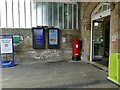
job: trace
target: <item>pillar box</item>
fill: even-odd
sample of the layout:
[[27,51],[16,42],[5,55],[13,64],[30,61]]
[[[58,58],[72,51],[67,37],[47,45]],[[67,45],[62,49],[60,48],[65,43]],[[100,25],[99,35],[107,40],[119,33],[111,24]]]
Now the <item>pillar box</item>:
[[73,39],[72,42],[72,60],[76,61],[80,60],[80,40],[76,39]]

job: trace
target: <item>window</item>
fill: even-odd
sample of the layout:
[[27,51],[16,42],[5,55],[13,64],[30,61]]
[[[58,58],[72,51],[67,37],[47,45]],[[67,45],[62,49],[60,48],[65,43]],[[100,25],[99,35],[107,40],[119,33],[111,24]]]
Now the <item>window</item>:
[[[54,2],[39,2],[28,0],[2,0],[1,3],[0,8],[1,12],[0,15],[1,17],[0,22],[3,22],[0,25],[0,27],[4,27],[19,28],[29,28],[39,26],[51,26],[63,29],[76,29],[77,27],[78,22],[77,21],[78,13],[77,15],[78,10],[77,3],[72,3]],[[105,7],[104,7],[105,9],[107,8]]]
[[52,2],[48,3],[48,26],[51,26],[52,24],[52,3],[50,3]]
[[98,14],[102,12],[110,9],[110,5],[103,4],[105,5],[100,6],[96,12],[95,14]]

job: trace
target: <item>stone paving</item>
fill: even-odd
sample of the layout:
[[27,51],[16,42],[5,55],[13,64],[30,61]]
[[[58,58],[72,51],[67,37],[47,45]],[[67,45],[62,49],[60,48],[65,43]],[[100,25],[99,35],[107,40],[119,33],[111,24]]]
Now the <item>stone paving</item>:
[[7,68],[3,68],[2,72],[3,77],[2,84],[3,88],[118,88],[119,86],[115,84],[108,80],[107,79],[107,72],[104,71],[92,65],[81,61],[79,62],[67,62],[63,61],[59,62],[42,62],[34,61],[36,62],[27,63],[23,63],[18,65],[14,67]]

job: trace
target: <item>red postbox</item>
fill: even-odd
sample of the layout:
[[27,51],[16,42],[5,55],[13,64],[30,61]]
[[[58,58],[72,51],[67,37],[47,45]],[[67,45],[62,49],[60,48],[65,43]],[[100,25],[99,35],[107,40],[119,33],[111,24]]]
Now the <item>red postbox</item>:
[[72,42],[72,60],[78,61],[79,59],[80,61],[80,40],[76,39],[73,39]]

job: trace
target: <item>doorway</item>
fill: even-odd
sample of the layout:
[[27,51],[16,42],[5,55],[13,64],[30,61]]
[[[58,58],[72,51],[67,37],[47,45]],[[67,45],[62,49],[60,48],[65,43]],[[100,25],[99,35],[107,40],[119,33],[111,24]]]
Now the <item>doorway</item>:
[[90,56],[90,61],[93,62],[98,63],[100,64],[108,67],[109,57],[109,41],[110,37],[109,39],[110,33],[110,7],[108,6],[111,6],[107,3],[100,3],[93,11],[93,13],[91,15],[91,41]]
[[110,17],[109,16],[99,19],[93,21],[93,33],[92,37],[93,35],[92,40],[93,43],[92,46],[93,44],[92,49],[93,55],[92,53],[93,57],[92,60],[97,63],[101,64],[108,67],[109,57],[109,43],[110,37],[109,39],[110,35]]

